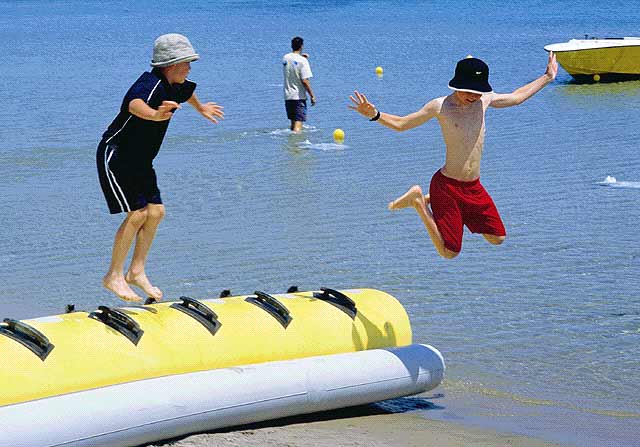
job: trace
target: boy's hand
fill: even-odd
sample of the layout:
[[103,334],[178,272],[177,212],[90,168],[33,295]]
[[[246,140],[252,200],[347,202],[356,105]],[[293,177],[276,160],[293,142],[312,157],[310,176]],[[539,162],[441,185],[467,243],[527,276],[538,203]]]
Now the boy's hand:
[[222,109],[225,108],[213,102],[209,102],[204,104],[200,107],[199,111],[203,117],[210,121],[214,123],[218,123],[218,120],[215,118],[224,119],[224,113]]
[[558,65],[556,60],[556,56],[551,50],[549,53],[549,58],[547,68],[545,73],[550,79],[552,81],[555,79],[558,71]]
[[156,111],[154,118],[155,121],[163,121],[168,120],[173,116],[173,111],[181,108],[180,104],[173,101],[163,101]]
[[377,110],[375,106],[368,101],[365,95],[358,92],[359,91],[354,91],[355,97],[350,95],[350,99],[355,105],[355,107],[350,105],[347,107],[356,111],[362,115],[370,119],[376,116]]

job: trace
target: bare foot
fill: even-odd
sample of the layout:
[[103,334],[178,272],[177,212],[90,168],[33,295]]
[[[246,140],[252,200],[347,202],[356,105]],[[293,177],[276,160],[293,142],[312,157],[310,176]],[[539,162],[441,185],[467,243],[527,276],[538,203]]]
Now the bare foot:
[[404,194],[398,198],[394,200],[388,204],[388,209],[393,211],[409,207],[423,206],[425,197],[424,199],[420,186],[414,185]]
[[114,293],[120,298],[125,301],[138,302],[142,301],[142,298],[135,293],[126,282],[124,277],[107,274],[103,279],[103,286],[107,289]]
[[157,301],[162,300],[163,292],[159,288],[152,285],[144,272],[135,276],[130,270],[126,275],[126,282],[139,288],[143,290],[148,297],[152,298]]

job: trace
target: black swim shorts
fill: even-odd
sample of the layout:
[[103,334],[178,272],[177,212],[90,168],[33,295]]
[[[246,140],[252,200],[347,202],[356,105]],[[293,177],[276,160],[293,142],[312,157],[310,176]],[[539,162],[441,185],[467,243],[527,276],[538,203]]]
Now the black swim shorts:
[[157,179],[153,167],[139,167],[119,163],[118,152],[118,146],[101,142],[97,149],[96,159],[100,184],[111,214],[134,211],[143,208],[149,204],[162,204],[160,192],[157,186]]
[[285,105],[288,119],[290,120],[303,122],[306,121],[306,111],[307,109],[306,100],[285,100]]

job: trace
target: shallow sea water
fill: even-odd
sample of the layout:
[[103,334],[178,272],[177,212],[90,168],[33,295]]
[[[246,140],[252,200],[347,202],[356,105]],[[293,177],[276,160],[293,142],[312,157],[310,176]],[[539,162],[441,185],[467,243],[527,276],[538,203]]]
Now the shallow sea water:
[[[412,320],[415,341],[435,345],[445,356],[449,370],[437,403],[463,419],[580,445],[590,439],[611,441],[611,445],[633,445],[640,430],[640,307],[638,221],[640,216],[639,129],[640,82],[578,85],[561,69],[557,80],[520,107],[488,111],[482,182],[492,195],[508,228],[509,240],[497,248],[466,232],[461,256],[451,262],[438,257],[414,212],[388,213],[386,204],[416,182],[424,187],[444,159],[442,138],[435,122],[401,135],[368,122],[347,109],[349,93],[358,88],[383,110],[401,115],[418,109],[431,98],[446,95],[456,61],[470,53],[489,62],[494,90],[508,93],[545,72],[545,45],[585,35],[618,36],[637,34],[640,13],[623,2],[577,2],[570,15],[562,5],[544,1],[522,4],[455,2],[373,2],[369,1],[291,2],[224,1],[212,3],[107,2],[0,2],[0,37],[5,61],[2,80],[4,112],[0,129],[0,229],[0,316],[24,318],[60,313],[69,302],[82,309],[121,304],[102,289],[99,282],[109,263],[111,240],[122,219],[108,215],[98,184],[94,163],[95,148],[130,84],[148,67],[153,39],[166,31],[187,34],[202,58],[191,66],[199,98],[224,104],[227,117],[221,125],[210,125],[187,106],[176,114],[155,164],[168,213],[150,253],[148,273],[170,299],[183,295],[211,298],[227,287],[239,295],[260,289],[278,294],[294,283],[302,289],[371,287],[387,291],[401,300]],[[303,35],[314,73],[313,86],[318,98],[302,136],[289,133],[284,111],[280,59],[293,35]],[[481,417],[473,409],[492,407],[484,401],[511,404],[503,416]],[[506,416],[523,405],[536,413],[525,420]],[[335,145],[331,135],[338,126],[346,132],[345,144]],[[577,420],[584,429],[580,437],[568,435]],[[385,68],[382,79],[375,75],[376,65]]]

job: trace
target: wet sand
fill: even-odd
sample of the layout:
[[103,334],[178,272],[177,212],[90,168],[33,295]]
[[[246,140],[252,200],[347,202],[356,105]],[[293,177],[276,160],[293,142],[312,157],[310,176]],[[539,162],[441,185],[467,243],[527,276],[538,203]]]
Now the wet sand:
[[[397,413],[386,409],[384,404],[380,405],[370,405],[277,420],[203,434],[194,435],[180,439],[152,444],[158,447],[208,447],[212,446],[231,447],[250,446],[279,447],[354,447],[358,446],[377,447],[411,447],[436,446],[440,447],[467,446],[516,446],[531,447],[556,446],[560,445],[533,438],[452,423],[432,420],[423,417],[418,410]],[[427,409],[430,404],[424,400]]]

